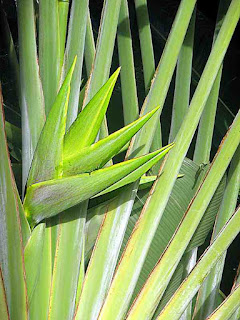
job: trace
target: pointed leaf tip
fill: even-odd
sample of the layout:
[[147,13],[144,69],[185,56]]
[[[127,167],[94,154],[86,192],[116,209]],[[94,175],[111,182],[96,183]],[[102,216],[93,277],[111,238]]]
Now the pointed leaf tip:
[[54,179],[34,184],[27,189],[27,193],[24,202],[24,206],[27,217],[32,226],[44,219],[55,215],[85,200],[90,198],[119,181],[121,182],[116,186],[118,187],[130,183],[141,177],[151,166],[171,149],[174,146],[170,145],[147,155],[122,162],[106,168],[97,170],[90,173],[85,173],[60,179]]
[[[28,186],[37,182],[44,181],[49,179],[58,177],[62,172],[62,162],[63,144],[63,140],[65,135],[66,125],[66,119],[67,115],[68,103],[70,91],[70,85],[72,77],[76,62],[77,57],[75,57],[71,67],[60,89],[53,105],[49,113],[46,121],[40,136],[37,147],[35,151],[34,156],[29,174],[28,181]],[[50,155],[46,159],[46,154]]]
[[74,154],[76,149],[79,150],[82,148],[89,146],[95,141],[97,134],[99,130],[108,106],[112,93],[114,87],[121,68],[118,68],[107,81],[94,96],[85,107],[79,114],[77,118],[71,126],[65,136],[64,143],[64,154],[68,156]]
[[74,58],[73,62],[67,74],[63,83],[69,82],[68,83],[69,86],[72,78],[73,72],[74,72],[77,60],[77,54]]
[[107,137],[99,141],[92,145],[81,149],[76,144],[76,146],[70,155],[64,153],[63,166],[64,176],[70,176],[86,172],[90,172],[98,168],[102,168],[113,156],[117,154],[122,147],[136,134],[153,115],[159,108],[158,106],[150,112],[144,115],[130,124],[119,130],[113,133]]

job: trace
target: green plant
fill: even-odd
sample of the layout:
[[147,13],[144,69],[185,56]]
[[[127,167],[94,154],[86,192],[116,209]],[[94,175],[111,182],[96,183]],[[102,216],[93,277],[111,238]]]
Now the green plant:
[[[240,305],[239,274],[236,278],[231,295],[225,298],[220,289],[226,251],[240,230],[240,210],[236,209],[240,178],[240,113],[237,114],[211,162],[212,139],[224,57],[240,16],[240,0],[221,0],[211,53],[194,93],[191,98],[192,66],[195,34],[196,0],[182,0],[156,71],[146,0],[135,0],[146,96],[139,116],[137,86],[127,0],[104,0],[101,22],[95,45],[88,0],[48,1],[17,0],[19,56],[15,52],[11,32],[2,6],[3,27],[9,62],[16,80],[16,95],[21,115],[21,130],[10,121],[5,121],[2,107],[0,123],[0,209],[0,319],[63,319],[85,320],[139,319],[239,319]],[[108,128],[111,121],[107,111],[120,72],[124,127],[110,134]],[[169,144],[162,147],[160,116],[177,65]],[[109,77],[116,37],[120,67]],[[198,131],[192,160],[187,154],[198,126]],[[197,256],[198,248],[203,245],[208,248],[198,261]],[[209,245],[206,240],[210,231],[213,235]],[[124,161],[118,161],[126,150]],[[15,169],[22,166],[22,174]]]

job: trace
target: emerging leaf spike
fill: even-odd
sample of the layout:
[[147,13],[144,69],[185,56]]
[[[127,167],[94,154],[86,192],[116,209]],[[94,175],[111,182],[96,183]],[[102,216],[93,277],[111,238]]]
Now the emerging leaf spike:
[[35,183],[55,178],[60,177],[62,173],[63,147],[63,141],[65,133],[66,127],[66,120],[70,89],[70,85],[77,57],[75,57],[72,65],[64,81],[53,105],[50,111],[43,129],[41,133],[35,153],[29,175],[28,182],[28,186]]
[[157,106],[155,109],[128,125],[105,138],[90,146],[79,150],[74,150],[75,154],[69,157],[67,155],[63,160],[63,171],[64,176],[69,176],[77,174],[86,172],[90,172],[96,169],[104,166],[112,157],[118,153],[121,149],[144,125],[159,109]]
[[112,94],[113,89],[117,80],[121,68],[118,68],[109,79],[101,88],[80,113],[75,121],[69,129],[64,139],[64,157],[69,157],[73,155],[77,151],[85,147],[90,146],[94,142],[96,138],[108,107],[109,102]]
[[120,185],[115,185],[115,189],[119,187],[132,182],[138,179],[163,156],[172,148],[172,144],[154,152],[141,157],[129,160],[101,169],[94,171],[90,174],[86,173],[60,179],[56,179],[34,184],[28,188],[24,203],[25,212],[28,219],[31,223],[31,225],[35,224],[46,218],[53,216],[81,202],[92,197],[121,180]]

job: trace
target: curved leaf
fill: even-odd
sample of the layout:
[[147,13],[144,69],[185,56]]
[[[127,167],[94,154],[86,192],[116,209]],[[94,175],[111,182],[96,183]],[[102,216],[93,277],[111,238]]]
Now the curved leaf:
[[27,319],[27,307],[26,286],[24,274],[22,238],[20,220],[20,215],[16,191],[16,187],[11,168],[4,128],[4,121],[3,114],[1,89],[0,92],[0,151],[1,149],[0,156],[0,266],[2,270],[3,280],[4,286],[6,291],[6,295],[9,313],[12,320],[23,319]]
[[62,168],[63,143],[66,127],[66,122],[68,103],[70,91],[70,84],[72,76],[76,62],[76,56],[74,61],[67,75],[52,107],[47,118],[45,125],[40,136],[33,160],[29,175],[28,182],[28,186],[45,180],[59,177],[59,173],[61,176]]
[[64,141],[64,158],[69,157],[75,155],[78,151],[84,147],[91,145],[95,140],[100,127],[107,109],[112,92],[118,76],[120,71],[119,67],[115,72],[109,79],[94,96],[80,113],[77,118],[71,126],[65,136]]
[[159,108],[157,107],[152,111],[125,127],[117,131],[103,139],[88,147],[81,149],[79,153],[75,153],[72,157],[64,157],[63,164],[64,176],[69,176],[85,172],[90,172],[98,168],[102,168],[132,137],[136,132],[140,130],[145,123],[156,113]]
[[[94,171],[89,174],[87,173],[65,178],[49,180],[44,182],[37,183],[28,187],[24,203],[25,212],[28,219],[33,223],[37,223],[45,218],[53,216],[64,210],[69,208],[91,197],[120,180],[149,161],[153,165],[155,161],[151,161],[154,157],[154,160],[158,161],[161,150],[157,151],[144,156],[126,161],[106,168]],[[145,170],[143,171],[138,178],[145,173]]]

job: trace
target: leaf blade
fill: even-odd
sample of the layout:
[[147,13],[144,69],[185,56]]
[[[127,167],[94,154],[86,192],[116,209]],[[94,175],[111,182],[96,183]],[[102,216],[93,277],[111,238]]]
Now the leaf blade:
[[137,133],[152,116],[157,112],[159,108],[157,107],[152,111],[125,127],[117,131],[103,139],[88,147],[81,149],[78,154],[75,150],[75,155],[71,157],[64,157],[63,164],[64,176],[68,176],[77,174],[85,172],[90,172],[98,168],[102,168],[113,156],[117,154],[120,149],[131,139],[133,135]]
[[0,91],[1,106],[0,115],[0,147],[1,151],[0,156],[0,223],[1,230],[0,235],[0,266],[2,270],[3,281],[6,292],[7,301],[10,318],[14,320],[27,318],[27,308],[26,285],[24,274],[24,268],[23,251],[21,229],[19,213],[16,192],[16,188],[11,168],[4,128],[4,123],[2,103],[2,96]]
[[[76,56],[74,61],[69,71],[57,97],[50,111],[38,143],[29,175],[28,182],[28,186],[32,184],[56,177],[61,176],[62,169],[61,165],[62,161],[63,147],[63,142],[65,133],[67,112],[70,89],[70,84],[74,70],[76,62]],[[49,144],[49,139],[52,141]]]
[[[110,98],[120,70],[120,68],[118,68],[105,84],[102,87],[91,100],[88,104],[80,113],[75,121],[72,125],[69,130],[66,134],[64,141],[64,157],[72,155],[78,150],[93,143],[96,138],[98,132],[102,122],[107,109]],[[79,140],[80,131],[82,133]]]
[[90,174],[87,173],[60,179],[54,179],[32,185],[28,188],[24,203],[26,215],[30,221],[34,221],[36,223],[47,217],[53,216],[62,211],[87,199],[101,191],[122,178],[142,165],[146,162],[151,160],[155,156],[157,152],[153,152],[144,156],[130,160],[108,167],[94,171]]

